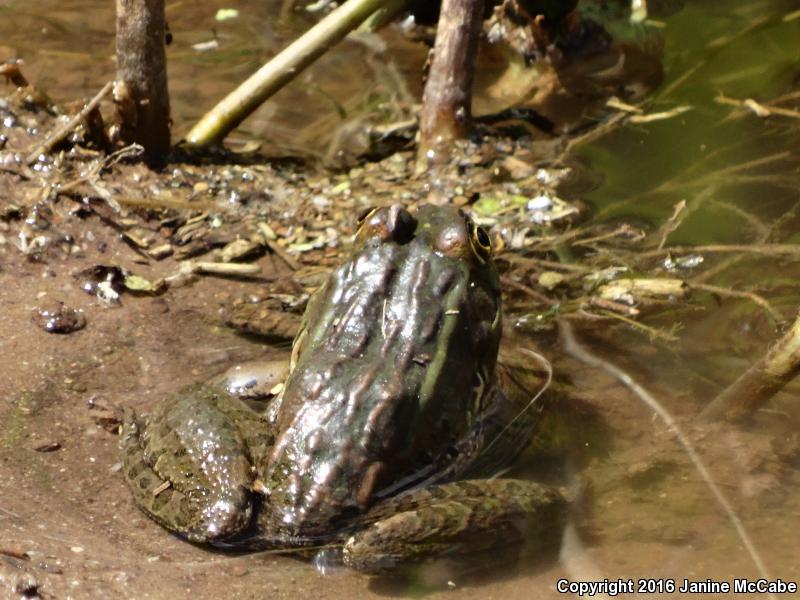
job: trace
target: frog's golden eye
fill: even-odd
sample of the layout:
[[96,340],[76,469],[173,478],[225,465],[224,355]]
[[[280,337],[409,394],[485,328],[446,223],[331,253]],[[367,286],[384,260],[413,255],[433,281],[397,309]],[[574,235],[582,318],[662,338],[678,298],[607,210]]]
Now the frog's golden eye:
[[357,224],[359,227],[379,208],[372,206],[374,207],[369,207],[365,209],[361,212],[357,218]]
[[472,248],[478,258],[483,262],[487,260],[491,256],[492,250],[491,240],[488,234],[484,228],[475,224],[472,220],[468,220],[468,230]]

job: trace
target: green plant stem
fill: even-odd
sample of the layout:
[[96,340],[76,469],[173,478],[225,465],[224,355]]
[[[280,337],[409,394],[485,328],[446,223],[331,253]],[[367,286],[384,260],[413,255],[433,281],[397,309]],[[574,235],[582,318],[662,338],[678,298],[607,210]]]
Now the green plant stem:
[[221,142],[225,137],[267,99],[293,79],[320,56],[337,43],[379,9],[385,9],[386,0],[348,0],[329,14],[262,67],[200,119],[187,135],[186,141],[190,146],[202,147]]

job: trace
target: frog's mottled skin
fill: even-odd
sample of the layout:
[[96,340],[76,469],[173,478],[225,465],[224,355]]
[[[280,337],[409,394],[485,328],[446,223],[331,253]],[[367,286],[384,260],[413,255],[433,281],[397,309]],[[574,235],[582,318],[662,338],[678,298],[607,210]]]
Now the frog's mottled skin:
[[551,542],[563,521],[565,503],[558,493],[533,483],[511,480],[482,480],[514,458],[530,439],[532,420],[498,389],[495,369],[501,329],[499,280],[491,258],[488,237],[455,207],[422,206],[414,216],[399,205],[373,210],[361,224],[352,256],[334,272],[310,301],[293,347],[291,370],[283,390],[264,415],[255,413],[241,400],[212,385],[189,386],[159,406],[151,415],[127,418],[122,441],[125,474],[137,504],[155,520],[192,541],[257,548],[285,548],[324,543],[343,542],[345,563],[371,573],[456,551],[487,550],[533,532],[543,541]]

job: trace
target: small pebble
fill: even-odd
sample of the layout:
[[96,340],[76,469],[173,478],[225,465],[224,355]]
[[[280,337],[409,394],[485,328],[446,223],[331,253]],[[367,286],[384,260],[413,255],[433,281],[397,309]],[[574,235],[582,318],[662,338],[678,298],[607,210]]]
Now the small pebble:
[[34,324],[50,333],[55,333],[68,334],[86,327],[86,319],[82,311],[71,308],[67,306],[62,302],[54,302],[45,304],[33,310],[32,320]]

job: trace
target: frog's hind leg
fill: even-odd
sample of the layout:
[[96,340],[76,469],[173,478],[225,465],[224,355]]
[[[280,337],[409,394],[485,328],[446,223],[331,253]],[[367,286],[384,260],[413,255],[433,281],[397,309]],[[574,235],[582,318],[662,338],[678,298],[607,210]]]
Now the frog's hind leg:
[[404,567],[437,561],[444,561],[465,566],[472,564],[502,560],[503,550],[516,547],[528,554],[554,553],[560,542],[567,516],[567,502],[557,490],[536,483],[511,479],[459,481],[410,491],[378,504],[364,516],[369,524],[344,543],[343,561],[349,567],[372,574],[388,573]]
[[247,408],[236,405],[239,401],[207,386],[189,386],[164,402],[149,416],[137,418],[130,412],[126,414],[121,440],[124,476],[133,494],[135,503],[149,516],[168,529],[197,543],[222,541],[245,530],[252,520],[254,470],[251,465],[248,448],[231,414]]

